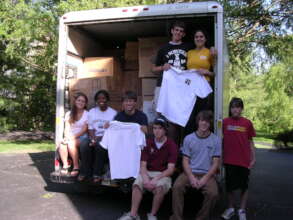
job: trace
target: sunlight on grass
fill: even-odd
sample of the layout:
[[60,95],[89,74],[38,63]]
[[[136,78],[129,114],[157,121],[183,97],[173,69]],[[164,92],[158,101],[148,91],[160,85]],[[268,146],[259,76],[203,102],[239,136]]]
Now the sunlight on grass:
[[264,145],[260,144],[255,144],[255,147],[259,149],[276,149],[272,146]]
[[11,153],[24,152],[49,151],[53,151],[55,150],[55,146],[53,141],[49,141],[47,140],[45,141],[0,141],[0,153]]

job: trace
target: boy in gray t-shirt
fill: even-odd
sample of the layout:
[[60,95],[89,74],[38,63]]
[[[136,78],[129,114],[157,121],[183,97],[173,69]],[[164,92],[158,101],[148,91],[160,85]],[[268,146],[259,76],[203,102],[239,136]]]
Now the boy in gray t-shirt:
[[184,194],[187,187],[190,187],[199,190],[203,193],[204,197],[202,208],[198,213],[196,219],[200,220],[209,219],[212,210],[215,204],[218,194],[218,190],[215,178],[215,175],[220,166],[221,148],[221,141],[217,136],[210,131],[211,124],[213,123],[213,114],[209,111],[202,111],[197,115],[196,120],[197,130],[193,133],[185,137],[182,149],[183,161],[182,160],[184,172],[175,180],[172,193],[173,214],[169,220],[183,220]]

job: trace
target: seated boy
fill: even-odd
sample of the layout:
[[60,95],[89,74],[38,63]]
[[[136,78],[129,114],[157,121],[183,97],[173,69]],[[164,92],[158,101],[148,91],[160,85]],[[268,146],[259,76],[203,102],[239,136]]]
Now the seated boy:
[[170,176],[173,174],[178,154],[178,147],[172,140],[167,137],[167,132],[168,122],[163,116],[159,116],[161,117],[156,118],[153,125],[153,129],[154,137],[147,140],[147,145],[144,149],[142,153],[141,161],[140,174],[133,184],[132,194],[132,198],[131,211],[123,215],[119,220],[136,220],[140,219],[137,213],[142,198],[145,191],[149,191],[154,194],[151,211],[148,215],[148,220],[155,220],[157,219],[156,215],[158,211],[166,193],[168,192],[171,187],[171,180]]
[[197,220],[205,220],[209,218],[218,196],[218,190],[215,178],[215,175],[220,166],[221,146],[220,140],[216,135],[211,132],[210,128],[213,122],[213,114],[209,111],[201,111],[196,118],[196,122],[197,130],[185,137],[182,150],[183,160],[183,167],[184,171],[175,181],[172,191],[172,198],[173,214],[169,220],[183,220],[184,195],[188,187],[201,191],[204,195],[204,199],[202,207],[196,217]]

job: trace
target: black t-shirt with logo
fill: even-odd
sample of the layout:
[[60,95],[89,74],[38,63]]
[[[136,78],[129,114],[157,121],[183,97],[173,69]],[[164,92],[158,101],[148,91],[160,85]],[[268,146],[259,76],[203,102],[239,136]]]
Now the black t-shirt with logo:
[[[169,63],[170,65],[182,70],[185,70],[187,67],[187,53],[189,50],[194,48],[193,44],[189,43],[173,44],[170,42],[168,43],[162,47],[160,49],[158,52],[155,63],[156,66],[161,66],[165,64],[165,63]],[[157,86],[160,87],[162,82],[163,71],[159,75],[157,82]]]

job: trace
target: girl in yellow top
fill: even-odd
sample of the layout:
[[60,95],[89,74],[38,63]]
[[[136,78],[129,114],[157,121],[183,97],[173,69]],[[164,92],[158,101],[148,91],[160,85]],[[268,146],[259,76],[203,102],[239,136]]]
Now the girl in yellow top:
[[[216,58],[216,51],[212,46],[210,49],[206,48],[207,36],[204,31],[200,30],[196,30],[194,36],[195,49],[189,50],[187,54],[187,69],[195,69],[200,74],[204,76],[210,83],[211,78],[214,74],[211,72],[211,68],[213,65]],[[198,113],[203,110],[208,110],[212,109],[212,96],[202,99],[198,97],[187,124],[184,129],[184,134],[185,136],[195,131],[196,127],[195,120]]]
[[210,49],[206,48],[205,43],[206,45],[207,38],[205,34],[202,30],[197,30],[194,35],[194,37],[195,49],[189,50],[187,54],[187,69],[195,69],[202,75],[204,75],[209,82],[212,75],[213,77],[214,73],[210,71],[216,57],[216,53],[215,48],[211,47]]

